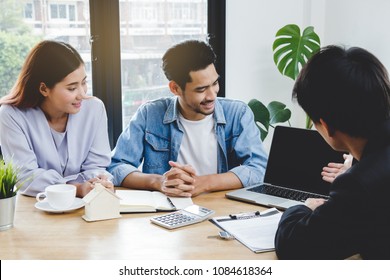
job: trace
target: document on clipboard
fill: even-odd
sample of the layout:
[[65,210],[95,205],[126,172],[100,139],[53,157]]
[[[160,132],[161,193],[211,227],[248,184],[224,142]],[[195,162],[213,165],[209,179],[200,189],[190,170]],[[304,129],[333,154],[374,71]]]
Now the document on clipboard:
[[274,241],[276,232],[282,213],[275,208],[273,208],[260,212],[259,211],[246,213],[234,214],[227,216],[215,217],[209,220],[211,222],[232,235],[240,242],[251,250],[256,253],[271,251],[275,250]]

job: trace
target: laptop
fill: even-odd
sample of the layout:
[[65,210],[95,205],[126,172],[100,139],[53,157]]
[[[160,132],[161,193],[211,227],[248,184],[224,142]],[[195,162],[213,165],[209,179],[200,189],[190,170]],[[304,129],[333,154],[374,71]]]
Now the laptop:
[[303,204],[308,197],[328,199],[330,184],[322,179],[321,172],[324,166],[331,162],[344,162],[343,153],[334,151],[325,141],[317,131],[283,126],[276,126],[273,137],[264,179],[264,183],[240,189],[227,193],[226,197],[232,199],[270,207],[274,207],[283,210],[298,204]]

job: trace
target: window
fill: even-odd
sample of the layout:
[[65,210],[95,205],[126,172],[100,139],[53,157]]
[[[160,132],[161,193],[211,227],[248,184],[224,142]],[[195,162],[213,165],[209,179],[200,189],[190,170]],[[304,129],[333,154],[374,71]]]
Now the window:
[[[25,58],[30,49],[38,42],[44,39],[48,39],[62,41],[69,43],[79,51],[86,64],[88,82],[89,94],[92,94],[91,50],[89,40],[90,35],[89,26],[89,0],[81,0],[67,1],[65,5],[63,0],[58,1],[54,0],[50,0],[48,5],[44,4],[48,1],[28,1],[6,0],[0,2],[0,48],[4,55],[0,56],[0,83],[2,87],[0,91],[0,96],[7,94],[15,82]],[[76,4],[78,8],[78,17],[76,17]],[[50,19],[57,20],[54,24]],[[77,19],[77,25],[73,24]]]
[[[75,21],[76,14],[75,13],[75,5],[73,4],[61,4],[51,3],[50,6],[50,11],[49,16],[50,14],[50,20],[62,20]],[[54,2],[56,1],[51,1]]]
[[187,39],[196,39],[205,40],[207,36],[207,1],[203,0],[162,0],[158,1],[132,0],[120,0],[121,65],[122,89],[122,124],[123,128],[127,126],[131,118],[139,106],[144,102],[164,96],[170,96],[171,94],[168,89],[168,83],[161,69],[161,58],[165,51],[174,44]]
[[24,8],[24,18],[27,20],[31,19],[32,21],[34,18],[33,4],[31,3],[26,3],[25,7]]
[[[4,55],[0,56],[0,97],[8,93],[15,81],[27,54],[34,45],[43,39],[59,40],[69,43],[77,49],[85,62],[88,80],[88,94],[92,94],[102,99],[106,106],[109,124],[109,133],[111,146],[115,146],[116,140],[140,104],[148,100],[165,95],[170,95],[165,78],[161,70],[161,58],[165,50],[177,42],[187,39],[205,39],[208,33],[212,33],[211,43],[223,61],[224,37],[220,37],[222,45],[214,40],[217,26],[224,30],[224,21],[218,20],[226,11],[219,6],[225,6],[225,0],[81,0],[52,0],[36,1],[2,0],[0,4],[0,48]],[[210,22],[208,13],[214,13]]]

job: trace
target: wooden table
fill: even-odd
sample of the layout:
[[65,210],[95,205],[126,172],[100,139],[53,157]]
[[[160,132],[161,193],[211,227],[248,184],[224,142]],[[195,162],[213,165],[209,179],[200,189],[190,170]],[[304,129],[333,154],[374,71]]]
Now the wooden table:
[[[81,217],[84,213],[84,208],[79,209],[72,212],[57,214],[44,212],[35,208],[35,198],[18,195],[14,225],[12,229],[0,232],[0,259],[4,260],[8,259],[73,260],[83,259],[98,260],[102,259],[107,260],[158,260],[224,260],[228,259],[233,260],[277,259],[274,252],[255,254],[236,240],[224,240],[217,238],[207,238],[218,234],[218,228],[208,221],[173,230],[167,230],[150,223],[149,219],[157,213],[124,214],[118,219],[94,222],[86,222]],[[226,199],[225,192],[215,192],[201,195],[192,199],[194,203],[215,210],[214,216],[221,216],[233,213],[261,210],[266,209],[258,206]]]

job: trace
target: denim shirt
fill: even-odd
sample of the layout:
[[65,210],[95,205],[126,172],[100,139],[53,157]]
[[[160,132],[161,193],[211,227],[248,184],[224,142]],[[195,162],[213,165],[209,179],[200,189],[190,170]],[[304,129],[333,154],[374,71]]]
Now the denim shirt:
[[[120,185],[127,175],[138,170],[142,162],[142,172],[152,174],[163,174],[171,168],[168,161],[176,161],[178,156],[183,134],[178,118],[178,102],[177,97],[167,97],[145,103],[139,108],[126,129],[122,132],[112,153],[111,163],[107,170],[114,175],[114,185]],[[255,124],[252,111],[244,102],[222,98],[217,98],[214,111],[215,128],[218,144],[218,173],[233,172],[240,180],[243,186],[246,187],[263,181],[267,160],[267,155],[260,140],[259,131]]]

